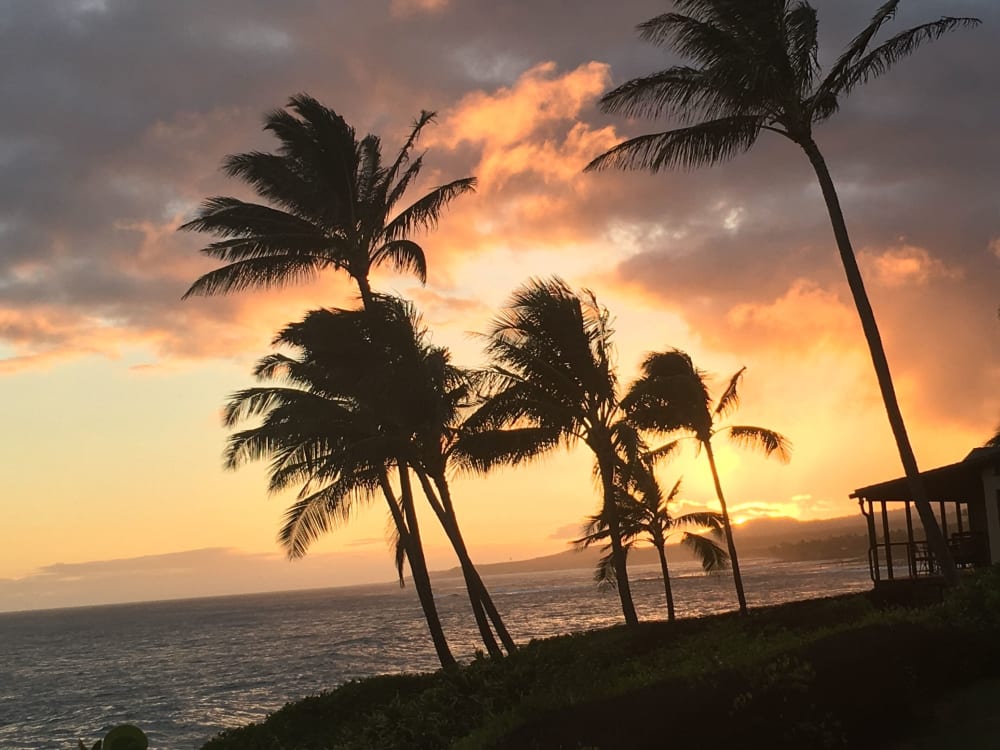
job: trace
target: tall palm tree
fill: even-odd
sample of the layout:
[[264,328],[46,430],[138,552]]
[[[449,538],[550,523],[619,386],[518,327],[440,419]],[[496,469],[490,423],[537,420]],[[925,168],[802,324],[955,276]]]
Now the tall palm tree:
[[600,103],[605,112],[644,117],[674,116],[682,127],[625,141],[592,161],[586,169],[618,168],[657,171],[669,168],[692,168],[720,163],[752,148],[762,131],[779,134],[803,149],[820,183],[841,259],[871,355],[881,394],[909,486],[930,544],[948,582],[958,582],[957,572],[928,500],[899,407],[882,341],[860,272],[832,177],[813,135],[813,127],[834,115],[843,99],[857,87],[886,73],[894,64],[924,44],[958,28],[978,25],[978,18],[946,17],[913,27],[874,45],[880,30],[895,16],[900,0],[890,0],[879,7],[868,26],[856,36],[826,74],[822,76],[817,57],[817,12],[806,0],[674,0],[675,12],[662,14],[638,26],[643,40],[668,47],[693,62],[634,79],[605,94]]
[[[298,345],[326,353],[323,362],[330,378],[335,376],[343,394],[366,406],[377,445],[392,437],[391,457],[396,465],[405,497],[408,490],[412,471],[453,547],[461,565],[475,620],[488,653],[498,657],[502,653],[491,631],[491,624],[508,654],[516,648],[470,556],[459,529],[456,512],[448,489],[446,443],[450,434],[454,433],[471,395],[468,373],[450,363],[450,356],[446,349],[428,344],[425,330],[412,305],[397,298],[375,295],[368,310],[315,311],[300,325],[287,328],[281,340],[288,342],[292,336]],[[402,536],[416,527],[416,516],[405,516],[398,533]]]
[[328,268],[344,270],[355,280],[366,307],[371,301],[370,269],[385,263],[414,274],[423,282],[426,277],[426,260],[422,247],[411,238],[415,231],[435,227],[444,208],[456,197],[474,190],[475,178],[463,178],[441,185],[400,210],[400,202],[423,168],[423,155],[413,155],[420,132],[433,120],[434,112],[421,112],[393,162],[383,164],[379,137],[369,134],[360,139],[341,116],[304,93],[292,97],[286,107],[267,114],[264,129],[273,133],[279,141],[278,153],[252,152],[227,156],[223,171],[248,183],[266,203],[257,204],[230,197],[207,198],[196,217],[179,228],[207,233],[220,238],[200,251],[226,264],[198,278],[184,296],[208,295],[279,286],[309,278]]
[[[760,449],[767,456],[773,455],[786,463],[790,457],[790,443],[784,436],[768,428],[746,425],[718,425],[719,421],[733,412],[739,405],[738,386],[746,368],[741,369],[733,375],[721,396],[714,402],[709,392],[705,372],[695,367],[690,357],[682,351],[674,350],[648,354],[641,367],[641,377],[634,382],[622,402],[632,424],[640,429],[663,433],[682,431],[695,440],[707,457],[721,510],[729,557],[732,567],[740,612],[746,614],[747,606],[731,521],[716,465],[712,438],[724,432],[734,444]],[[655,450],[653,455],[668,455],[680,444],[676,439]]]
[[[450,653],[438,615],[420,539],[409,470],[405,456],[407,439],[399,404],[415,404],[414,393],[401,394],[399,382],[387,382],[393,375],[390,347],[375,345],[361,319],[344,311],[317,310],[281,331],[273,343],[297,348],[298,357],[275,353],[260,359],[254,374],[268,385],[241,390],[230,397],[223,419],[230,428],[247,419],[259,419],[258,425],[231,435],[226,452],[226,466],[233,469],[253,460],[270,460],[269,487],[272,493],[299,486],[298,498],[287,511],[278,539],[291,558],[302,557],[316,537],[347,522],[355,505],[381,494],[386,501],[397,537],[397,560],[402,584],[402,560],[408,560],[413,580],[440,662],[445,669],[457,664]],[[393,469],[398,477],[399,497],[389,482]]]
[[488,398],[467,420],[469,434],[460,442],[458,459],[474,469],[484,470],[499,464],[517,464],[560,446],[570,447],[581,441],[593,452],[602,492],[602,511],[609,526],[613,561],[624,618],[630,626],[638,623],[629,585],[615,495],[615,466],[614,429],[621,415],[618,404],[617,383],[608,313],[589,292],[579,296],[559,278],[532,280],[515,291],[504,310],[494,320],[484,339],[491,364],[485,375]]
[[[632,488],[620,487],[619,502],[624,544],[629,551],[636,541],[648,541],[657,551],[664,587],[669,622],[676,620],[675,606],[666,551],[666,546],[670,537],[682,529],[707,529],[713,534],[724,534],[723,515],[710,511],[696,512],[675,516],[670,513],[669,504],[676,499],[680,490],[681,480],[677,481],[665,498],[650,466],[643,465],[628,483]],[[711,537],[691,531],[682,531],[680,543],[690,550],[706,572],[713,572],[723,569],[730,561],[727,552]],[[585,536],[573,541],[574,546],[585,547],[608,540],[608,525],[600,513],[589,518],[583,530]],[[600,582],[614,582],[614,573],[608,554],[598,562],[596,577]]]
[[[286,108],[267,114],[264,128],[274,133],[280,143],[277,153],[250,152],[227,157],[223,166],[228,175],[247,181],[268,204],[251,203],[227,196],[207,199],[195,219],[181,226],[183,230],[206,232],[221,238],[201,250],[226,264],[196,280],[183,297],[224,293],[279,286],[311,277],[328,268],[344,270],[355,282],[366,310],[378,303],[369,281],[371,268],[386,263],[415,273],[422,282],[426,278],[426,260],[422,247],[411,238],[414,231],[435,227],[444,208],[455,197],[474,190],[475,178],[462,178],[436,188],[399,211],[398,205],[423,168],[423,156],[413,154],[420,133],[433,119],[435,113],[423,111],[391,164],[382,164],[380,138],[370,134],[360,139],[341,116],[306,94],[295,95]],[[477,596],[486,603],[473,606],[478,618],[482,606],[493,612],[508,651],[514,647],[480,579]]]
[[448,479],[450,463],[459,435],[466,429],[461,421],[477,396],[476,380],[473,373],[452,364],[448,349],[429,345],[420,320],[411,307],[391,298],[376,297],[396,309],[394,325],[400,329],[393,335],[407,355],[404,408],[409,408],[408,429],[410,434],[407,459],[418,479],[424,494],[442,526],[459,560],[475,618],[487,652],[497,657],[502,654],[491,633],[491,625],[504,649],[511,654],[516,646],[472,560],[460,530]]

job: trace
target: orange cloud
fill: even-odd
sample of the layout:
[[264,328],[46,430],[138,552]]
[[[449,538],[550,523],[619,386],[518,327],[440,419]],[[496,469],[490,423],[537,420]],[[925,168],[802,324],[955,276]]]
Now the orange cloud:
[[441,125],[432,135],[432,142],[454,150],[464,143],[480,148],[480,158],[474,170],[479,179],[480,190],[485,193],[498,193],[512,181],[529,175],[548,184],[580,181],[582,169],[593,156],[616,142],[616,136],[611,128],[595,129],[578,120],[583,109],[595,102],[610,82],[610,67],[594,61],[559,76],[555,63],[544,62],[524,72],[513,86],[501,88],[492,93],[476,91],[465,96],[443,117]]
[[771,302],[737,304],[730,309],[726,316],[727,335],[744,345],[749,342],[757,346],[799,351],[805,348],[828,348],[841,346],[841,342],[852,342],[847,345],[853,348],[857,326],[854,309],[843,303],[837,295],[808,280],[798,279],[793,282],[785,294]]
[[[581,171],[594,155],[612,146],[619,139],[613,129],[588,126],[583,115],[610,84],[610,66],[597,62],[588,62],[562,74],[553,62],[544,62],[525,71],[512,85],[469,93],[441,115],[440,124],[428,133],[428,145],[465,155],[476,165],[469,170],[478,177],[478,195],[457,202],[450,208],[439,235],[432,239],[436,247],[446,244],[444,259],[496,247],[534,248],[543,245],[561,248],[594,237],[589,201],[596,200],[602,185]],[[441,260],[443,253],[435,252],[435,260]]]
[[962,271],[950,268],[924,248],[906,244],[902,244],[879,251],[867,249],[859,253],[859,262],[864,268],[866,277],[877,283],[890,288],[911,285],[923,285],[935,278],[959,278]]

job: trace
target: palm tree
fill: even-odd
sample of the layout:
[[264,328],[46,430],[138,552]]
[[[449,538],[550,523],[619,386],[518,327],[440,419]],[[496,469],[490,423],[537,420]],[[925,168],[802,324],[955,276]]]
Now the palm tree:
[[[324,352],[323,365],[339,385],[340,393],[367,407],[377,445],[392,437],[391,457],[397,467],[404,496],[409,492],[412,471],[459,558],[475,620],[488,653],[498,657],[502,653],[491,631],[491,624],[508,654],[517,649],[473,563],[461,534],[446,475],[448,466],[447,443],[469,401],[472,390],[467,372],[451,364],[448,350],[428,344],[426,331],[411,304],[397,298],[375,295],[368,310],[315,311],[301,325],[288,327],[280,341],[294,340],[297,345]],[[416,516],[406,517],[398,533],[403,536],[416,526]]]
[[[228,156],[223,165],[228,175],[246,180],[269,205],[250,203],[235,198],[216,197],[206,200],[197,216],[180,229],[210,233],[220,238],[201,251],[227,264],[198,278],[183,297],[216,294],[278,286],[314,276],[329,267],[346,271],[356,283],[366,310],[378,303],[369,281],[370,268],[386,263],[415,273],[422,282],[427,277],[424,249],[410,237],[417,230],[435,227],[443,210],[453,198],[474,190],[475,178],[454,180],[433,190],[401,210],[393,213],[423,167],[423,155],[412,156],[420,133],[433,119],[435,113],[423,111],[391,165],[382,164],[380,139],[372,134],[358,140],[354,131],[341,116],[304,93],[291,98],[286,109],[268,113],[264,126],[280,140],[278,154],[255,152]],[[478,616],[482,605],[491,612],[508,651],[514,647],[480,579],[477,596],[486,604],[473,606]],[[399,536],[406,537],[406,529],[399,528]]]
[[[713,512],[695,512],[673,517],[668,506],[679,495],[681,480],[676,481],[668,496],[664,497],[651,467],[643,465],[631,481],[632,489],[620,487],[619,504],[625,549],[629,551],[636,541],[647,540],[657,551],[663,582],[669,622],[677,619],[666,552],[667,541],[677,531],[684,528],[707,528],[714,534],[723,534],[723,515]],[[681,542],[692,552],[706,573],[718,571],[725,567],[729,560],[727,552],[708,536],[689,531],[682,531]],[[583,530],[584,536],[572,542],[576,546],[585,547],[608,540],[608,526],[600,513],[589,518]],[[608,554],[598,562],[596,577],[599,582],[614,583],[614,571]]]
[[[773,455],[786,463],[790,457],[790,443],[784,436],[767,428],[745,425],[718,426],[718,422],[734,411],[739,405],[738,385],[746,368],[741,369],[732,376],[723,394],[713,403],[706,380],[706,373],[695,367],[690,357],[682,351],[674,350],[648,354],[641,367],[641,377],[633,383],[622,403],[631,423],[639,429],[662,433],[683,431],[695,440],[707,457],[721,510],[729,557],[731,562],[740,612],[746,614],[747,606],[730,517],[718,473],[712,439],[720,433],[725,433],[734,444],[761,449],[767,457]],[[675,440],[651,452],[656,456],[669,455],[680,444]]]
[[447,349],[426,344],[426,333],[412,307],[392,298],[376,297],[385,304],[395,307],[395,324],[400,330],[392,337],[400,342],[399,350],[406,353],[405,403],[399,405],[409,416],[406,423],[410,434],[407,460],[416,475],[425,496],[442,526],[459,560],[475,617],[484,644],[491,655],[500,656],[501,651],[491,632],[491,624],[504,649],[511,654],[516,646],[472,560],[460,530],[448,479],[450,462],[460,435],[467,430],[461,421],[477,394],[475,374],[453,365]]
[[602,510],[609,527],[613,561],[625,623],[633,626],[638,622],[629,586],[615,496],[616,459],[613,432],[620,418],[609,315],[589,292],[579,296],[560,279],[532,280],[516,290],[485,336],[486,349],[492,363],[485,375],[488,399],[466,420],[468,434],[460,439],[456,459],[481,472],[497,465],[521,463],[559,446],[570,447],[581,441],[594,453],[602,494]]
[[[408,465],[405,458],[407,436],[402,430],[399,406],[415,394],[401,394],[398,382],[387,383],[392,376],[391,348],[374,342],[359,314],[318,309],[280,332],[273,343],[297,348],[297,358],[274,352],[259,361],[255,375],[269,384],[239,391],[230,398],[223,418],[230,428],[247,419],[260,419],[258,425],[231,435],[226,452],[226,467],[233,469],[253,460],[270,460],[269,487],[272,493],[299,486],[297,501],[288,509],[278,538],[290,558],[302,557],[316,537],[347,522],[356,504],[381,494],[387,503],[395,532],[401,585],[403,560],[409,560],[413,580],[439,660],[445,669],[455,665],[438,616],[419,534]],[[389,475],[394,469],[399,479],[399,498],[390,485]]]
[[220,238],[200,251],[226,264],[198,278],[183,297],[279,286],[313,277],[328,268],[345,270],[355,281],[366,306],[372,301],[369,270],[384,263],[415,274],[423,283],[426,277],[426,260],[422,247],[410,237],[416,230],[434,228],[443,210],[453,198],[474,190],[475,178],[467,177],[439,186],[399,211],[397,206],[422,169],[423,155],[412,155],[421,130],[434,118],[434,112],[421,112],[394,161],[383,165],[380,138],[370,134],[360,139],[341,116],[304,93],[291,97],[286,109],[276,109],[266,116],[264,129],[272,132],[280,142],[277,153],[253,152],[231,155],[224,160],[224,172],[247,182],[266,203],[249,203],[233,197],[214,197],[206,200],[195,218],[179,227],[184,230],[204,232]]
[[695,64],[678,66],[632,80],[605,94],[600,103],[605,112],[644,117],[673,116],[683,127],[629,139],[593,160],[586,170],[612,167],[656,171],[668,168],[692,168],[720,163],[752,148],[763,130],[783,136],[803,149],[819,180],[841,259],[871,355],[881,394],[909,486],[930,544],[948,582],[957,583],[957,572],[930,506],[899,407],[882,341],[852,246],[833,180],[813,135],[813,127],[834,115],[842,100],[857,87],[880,76],[923,44],[955,29],[978,25],[979,19],[946,17],[908,29],[874,45],[881,28],[894,17],[900,0],[883,2],[866,28],[855,37],[826,75],[821,76],[817,55],[817,13],[806,0],[674,0],[676,12],[662,14],[638,26],[641,38],[654,44],[668,46]]

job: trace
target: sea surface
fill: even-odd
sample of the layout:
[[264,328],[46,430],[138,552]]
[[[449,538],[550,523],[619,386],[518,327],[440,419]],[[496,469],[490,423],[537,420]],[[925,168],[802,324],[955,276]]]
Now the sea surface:
[[[285,703],[327,689],[354,678],[387,673],[433,670],[438,666],[413,588],[380,585],[0,614],[0,750],[66,750],[82,737],[89,746],[115,723],[132,722],[146,730],[152,750],[194,750],[222,729],[261,719]],[[596,588],[588,569],[483,576],[517,642],[621,623],[617,593]],[[741,565],[750,606],[865,590],[871,587],[865,562],[780,563],[747,558]],[[679,617],[693,617],[737,608],[730,574],[704,576],[694,564],[680,564],[671,572]],[[459,658],[470,659],[476,653],[477,636],[460,578],[435,578],[435,594],[452,650]],[[665,619],[663,588],[657,565],[630,569],[640,619]]]

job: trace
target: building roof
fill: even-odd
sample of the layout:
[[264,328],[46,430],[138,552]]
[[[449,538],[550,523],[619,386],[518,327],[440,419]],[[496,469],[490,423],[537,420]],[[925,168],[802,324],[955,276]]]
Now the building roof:
[[[972,450],[962,461],[920,473],[930,500],[950,501],[984,502],[984,492],[982,478],[983,470],[992,467],[994,471],[1000,472],[1000,447],[983,447]],[[893,479],[854,490],[850,497],[878,501],[903,501],[912,500],[905,477]]]

